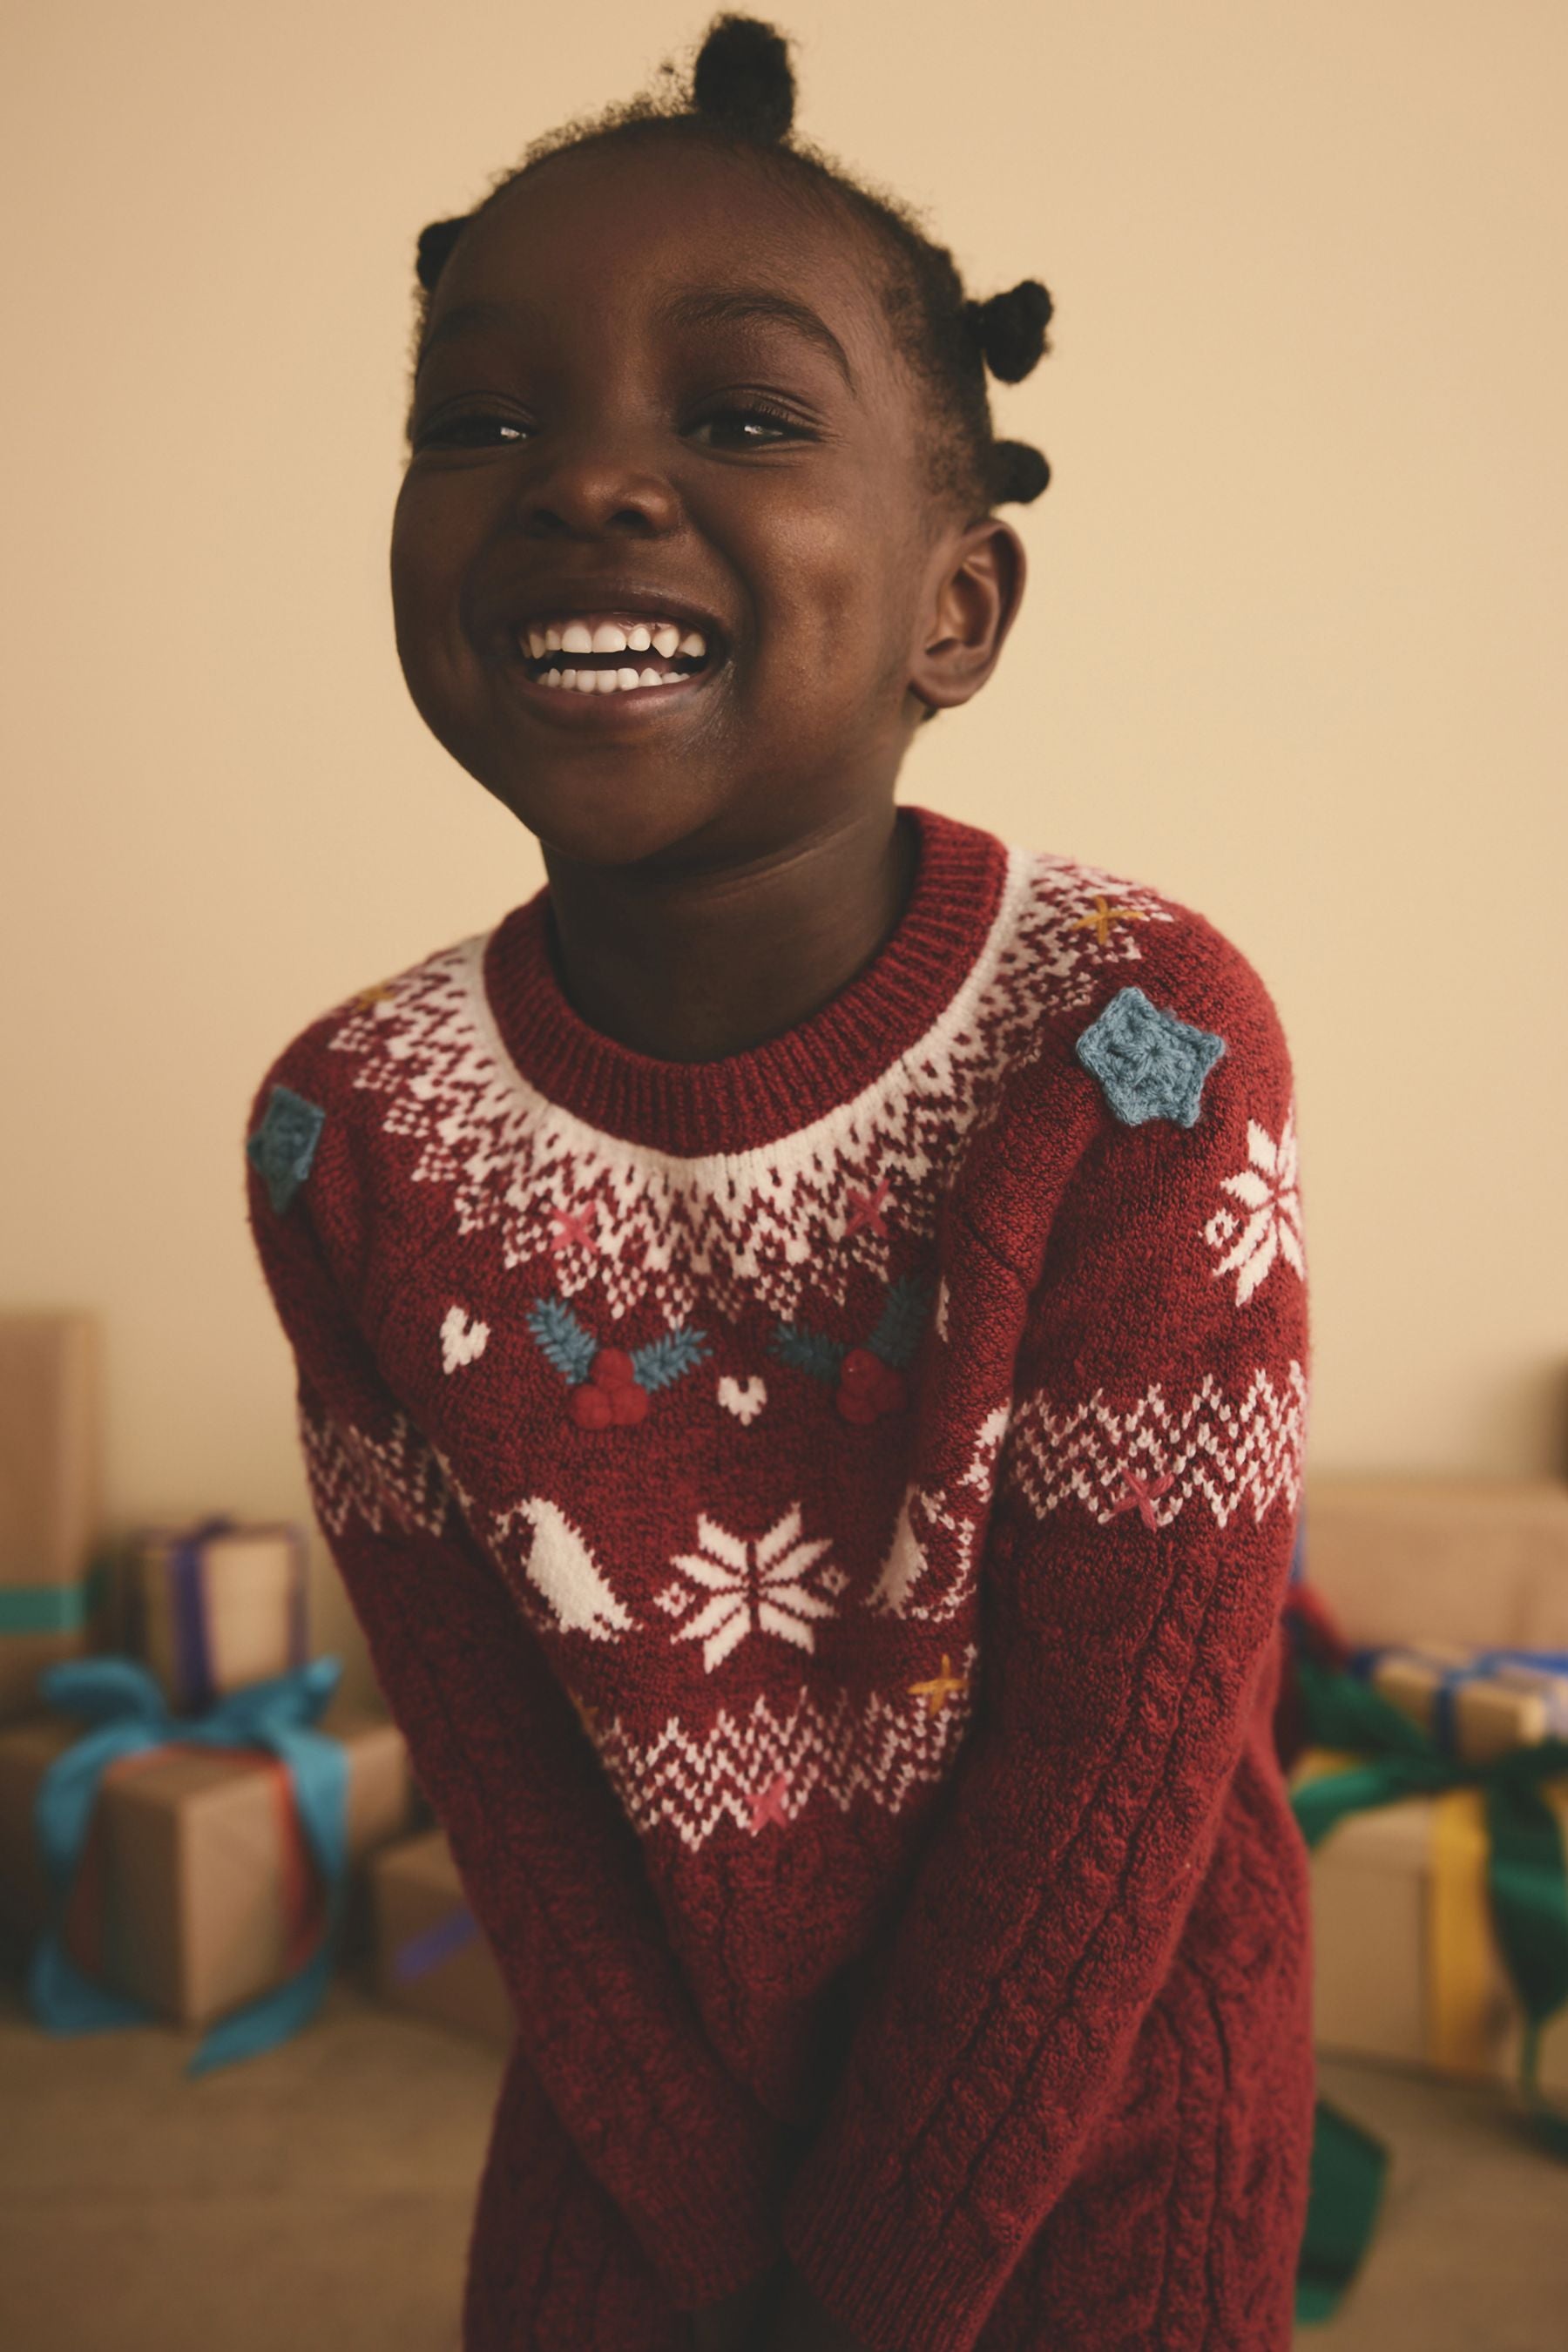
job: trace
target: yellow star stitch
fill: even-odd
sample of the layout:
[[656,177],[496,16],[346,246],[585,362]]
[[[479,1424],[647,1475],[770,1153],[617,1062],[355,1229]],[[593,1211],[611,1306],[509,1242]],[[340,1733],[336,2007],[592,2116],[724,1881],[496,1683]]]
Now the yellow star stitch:
[[1147,912],[1123,907],[1113,907],[1102,897],[1097,897],[1093,912],[1079,919],[1073,928],[1095,929],[1100,946],[1107,945],[1112,925],[1119,920],[1148,920]]
[[597,1706],[585,1704],[574,1692],[568,1690],[567,1694],[585,1730],[591,1738],[595,1736],[597,1718],[600,1711]]
[[352,1001],[354,1007],[361,1010],[369,1010],[393,994],[393,991],[389,984],[383,982],[364,989],[355,994]]
[[934,1715],[943,1710],[950,1697],[967,1689],[967,1677],[952,1674],[950,1657],[944,1653],[942,1659],[942,1671],[939,1675],[907,1686],[910,1694],[924,1697],[928,1714]]

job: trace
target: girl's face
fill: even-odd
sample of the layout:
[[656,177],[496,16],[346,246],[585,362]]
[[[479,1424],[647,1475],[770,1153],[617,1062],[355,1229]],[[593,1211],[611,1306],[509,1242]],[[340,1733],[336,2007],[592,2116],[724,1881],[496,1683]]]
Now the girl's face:
[[[392,573],[398,652],[414,701],[440,742],[550,848],[589,864],[621,865],[668,854],[720,864],[766,854],[887,795],[923,700],[963,700],[994,665],[1022,579],[1014,534],[995,521],[967,532],[928,488],[925,398],[891,341],[861,233],[809,205],[745,161],[685,141],[569,152],[516,186],[464,238],[437,285],[410,420],[412,451],[394,520]],[[980,576],[1016,562],[1011,594],[952,577],[973,541]],[[595,674],[674,670],[679,681],[601,690]],[[611,649],[574,656],[584,628]],[[702,652],[668,655],[669,628]],[[577,685],[546,683],[550,670],[580,672]],[[550,631],[568,640],[535,655]]]

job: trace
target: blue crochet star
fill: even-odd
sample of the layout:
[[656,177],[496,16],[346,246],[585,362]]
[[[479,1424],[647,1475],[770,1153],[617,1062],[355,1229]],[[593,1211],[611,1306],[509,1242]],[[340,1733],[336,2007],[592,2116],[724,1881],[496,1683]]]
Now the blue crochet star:
[[281,1085],[274,1085],[259,1128],[247,1139],[247,1157],[264,1179],[273,1213],[282,1214],[310,1171],[326,1117],[325,1111]]
[[1189,1128],[1196,1122],[1205,1078],[1226,1049],[1223,1037],[1182,1022],[1172,1013],[1156,1008],[1139,988],[1123,988],[1077,1040],[1077,1058],[1100,1081],[1112,1112],[1121,1122],[1134,1125],[1164,1118]]

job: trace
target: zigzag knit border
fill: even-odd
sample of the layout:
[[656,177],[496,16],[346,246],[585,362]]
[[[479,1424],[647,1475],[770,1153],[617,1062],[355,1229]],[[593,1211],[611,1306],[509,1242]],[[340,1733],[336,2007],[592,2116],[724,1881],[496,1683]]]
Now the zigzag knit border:
[[1087,1401],[1058,1409],[1040,1391],[1021,1402],[1013,1417],[1004,1472],[1042,1519],[1073,1496],[1103,1526],[1135,1504],[1140,1488],[1154,1524],[1168,1527],[1188,1504],[1206,1502],[1222,1528],[1247,1506],[1258,1521],[1277,1500],[1294,1510],[1300,1497],[1308,1387],[1302,1366],[1292,1359],[1279,1386],[1263,1367],[1257,1368],[1237,1402],[1208,1373],[1184,1407],[1172,1407],[1159,1384],[1151,1385],[1130,1407],[1115,1410],[1098,1389]]

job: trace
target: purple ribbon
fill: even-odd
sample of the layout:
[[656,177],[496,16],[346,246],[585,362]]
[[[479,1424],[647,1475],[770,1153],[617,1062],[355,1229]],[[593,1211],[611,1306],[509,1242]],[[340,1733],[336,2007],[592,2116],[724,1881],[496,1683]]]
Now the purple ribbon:
[[201,1569],[204,1548],[211,1538],[232,1531],[236,1522],[226,1517],[212,1517],[173,1540],[165,1564],[170,1593],[176,1681],[181,1706],[189,1712],[203,1713],[213,1704],[216,1694]]
[[471,1941],[479,1932],[472,1912],[465,1905],[451,1912],[430,1927],[395,1948],[393,1959],[393,1974],[397,1982],[405,1983],[421,1977]]

